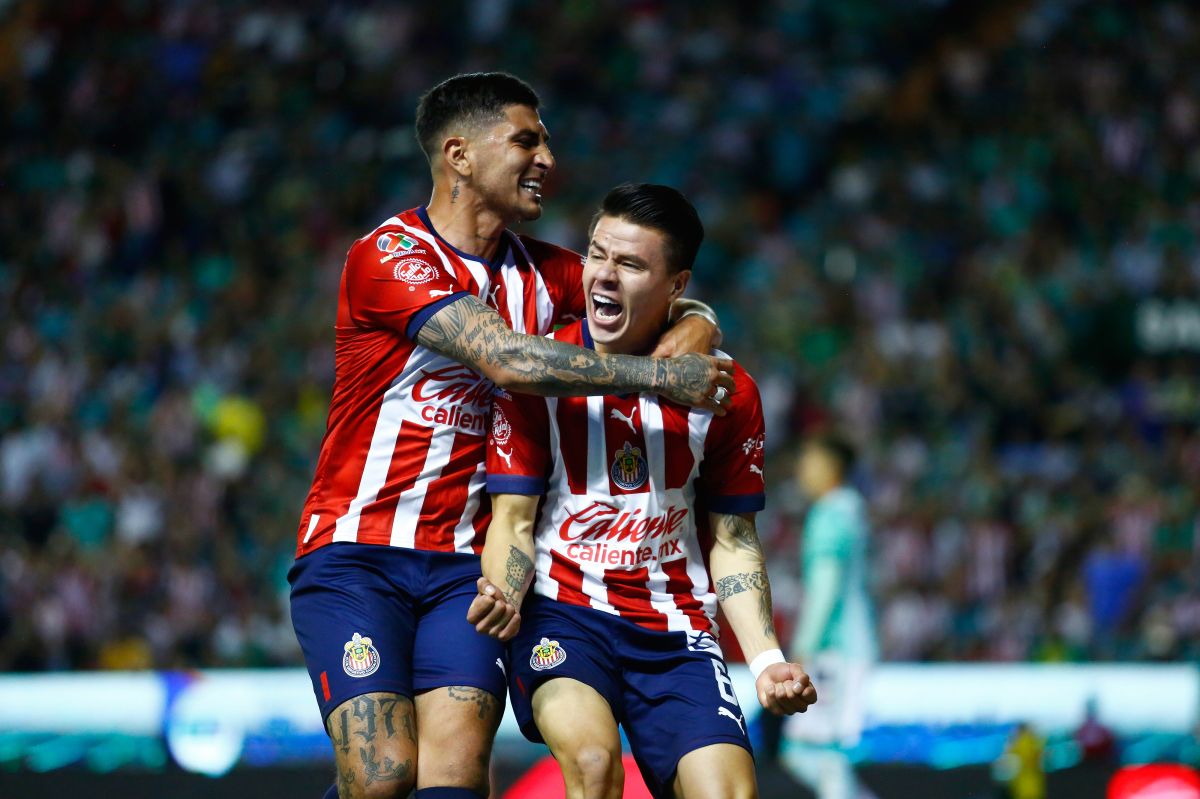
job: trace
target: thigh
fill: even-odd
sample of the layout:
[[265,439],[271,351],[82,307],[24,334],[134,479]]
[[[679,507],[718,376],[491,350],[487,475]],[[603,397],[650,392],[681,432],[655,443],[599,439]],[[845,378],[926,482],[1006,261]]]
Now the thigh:
[[503,700],[476,686],[446,686],[432,689],[417,695],[415,702],[419,749],[421,753],[418,763],[417,788],[446,787],[463,787],[488,795],[488,769],[492,742],[503,713]]
[[529,740],[540,743],[545,741],[534,715],[533,698],[541,686],[559,678],[568,678],[583,684],[601,696],[615,718],[619,718],[621,694],[617,664],[611,649],[612,636],[608,628],[610,621],[605,614],[590,608],[571,606],[539,596],[532,596],[527,599],[522,611],[522,626],[510,643],[510,693],[514,714],[522,731]]
[[717,743],[694,749],[683,756],[679,761],[673,786],[676,799],[753,799],[758,796],[753,759],[748,750],[741,746],[727,743]]
[[412,600],[384,571],[403,572],[409,564],[402,553],[359,544],[332,545],[319,549],[297,561],[289,575],[291,583],[291,617],[323,718],[327,719],[335,708],[355,697],[372,693],[386,693],[412,697],[412,658],[416,619]]
[[624,657],[623,662],[625,715],[622,719],[633,751],[649,787],[659,796],[670,796],[679,763],[691,752],[715,745],[726,744],[742,749],[749,758],[751,751],[745,721],[719,648],[711,637],[697,644],[682,634],[645,632],[633,635],[628,650],[638,654],[638,658]]
[[430,558],[428,576],[420,606],[413,646],[413,689],[416,694],[452,687],[468,687],[482,689],[497,699],[502,712],[506,688],[506,648],[500,641],[479,633],[466,620],[467,611],[477,592],[477,581],[480,575],[479,558],[451,553],[427,553]]
[[354,697],[333,709],[326,720],[326,728],[334,748],[339,795],[343,798],[386,795],[397,797],[406,797],[416,779],[417,745],[413,702],[409,698],[392,693],[377,692]]

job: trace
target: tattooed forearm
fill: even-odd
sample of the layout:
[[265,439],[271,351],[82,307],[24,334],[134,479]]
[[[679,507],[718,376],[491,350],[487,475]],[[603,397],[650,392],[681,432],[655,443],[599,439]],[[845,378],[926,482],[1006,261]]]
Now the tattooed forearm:
[[502,591],[507,601],[515,605],[519,605],[527,585],[529,576],[534,564],[532,560],[518,547],[511,545],[506,567],[506,582],[509,588]]
[[716,592],[718,601],[723,602],[731,597],[743,592],[758,591],[758,602],[759,618],[764,634],[774,636],[773,611],[769,579],[765,571],[761,571],[736,573],[716,580]]
[[488,692],[478,688],[462,686],[450,686],[448,690],[449,696],[459,702],[469,702],[475,704],[477,711],[477,719],[484,720],[496,715],[498,704],[496,698]]
[[363,770],[366,776],[365,784],[369,785],[375,782],[398,781],[407,782],[412,775],[413,767],[412,759],[409,759],[402,763],[397,763],[390,758],[385,756],[381,763],[377,757],[375,746],[363,747],[359,750],[363,765]]
[[714,392],[716,371],[708,357],[694,353],[669,359],[600,354],[590,350],[538,336],[526,336],[513,332],[498,314],[475,297],[468,296],[441,309],[426,322],[416,336],[418,343],[495,378],[498,371],[503,373],[506,386],[527,393],[549,396],[576,396],[595,394],[654,391],[683,404],[703,406]]
[[752,590],[769,591],[769,583],[765,571],[740,573],[727,576],[717,580],[716,591],[718,601],[723,601],[739,593]]

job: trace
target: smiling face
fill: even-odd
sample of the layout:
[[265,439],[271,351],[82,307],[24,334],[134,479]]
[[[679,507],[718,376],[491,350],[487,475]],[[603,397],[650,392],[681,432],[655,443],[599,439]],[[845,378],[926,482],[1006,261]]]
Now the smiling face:
[[633,354],[647,352],[665,328],[672,302],[682,294],[690,277],[690,271],[671,272],[666,255],[666,235],[659,230],[635,224],[618,217],[605,215],[600,217],[594,229],[584,267],[583,280],[589,329],[598,351]]
[[542,214],[542,185],[555,163],[548,144],[549,135],[536,110],[529,106],[513,104],[506,107],[503,116],[496,122],[486,124],[469,136],[467,155],[471,170],[469,179],[472,187],[486,207],[509,223],[537,219]]

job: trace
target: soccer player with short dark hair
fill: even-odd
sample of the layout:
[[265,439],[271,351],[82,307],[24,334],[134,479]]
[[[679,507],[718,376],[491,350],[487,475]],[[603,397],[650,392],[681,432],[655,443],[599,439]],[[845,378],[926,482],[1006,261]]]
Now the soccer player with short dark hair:
[[[732,413],[722,418],[643,391],[564,399],[500,394],[495,401],[488,450],[488,489],[493,495],[494,513],[483,555],[483,575],[468,617],[482,633],[511,642],[510,691],[515,713],[527,738],[546,742],[562,768],[571,799],[617,799],[623,786],[619,725],[623,727],[644,778],[656,797],[750,797],[756,795],[754,768],[742,714],[716,637],[715,611],[720,604],[752,666],[760,704],[777,714],[804,711],[817,695],[801,666],[785,662],[773,627],[769,581],[753,517],[764,507],[762,410],[756,385],[735,365]],[[651,349],[667,322],[670,306],[685,290],[704,229],[692,205],[678,192],[664,185],[620,185],[607,195],[593,224],[583,278],[587,318],[554,333],[557,340],[581,344],[598,352],[636,354]]]
[[706,354],[716,327],[704,318],[683,319],[659,351],[691,353],[669,358],[607,355],[543,337],[558,323],[584,313],[579,255],[508,231],[507,226],[540,216],[543,182],[555,163],[533,89],[510,74],[458,75],[429,90],[417,109],[417,134],[429,160],[434,186],[430,204],[395,215],[352,244],[341,279],[336,327],[335,381],[325,437],[298,531],[297,559],[290,574],[292,619],[335,752],[337,781],[329,797],[405,797],[414,786],[420,799],[464,799],[487,796],[489,749],[504,706],[503,647],[475,633],[463,618],[475,592],[490,509],[484,489],[485,439],[495,387],[549,396],[653,390],[677,401],[724,413],[732,363]]

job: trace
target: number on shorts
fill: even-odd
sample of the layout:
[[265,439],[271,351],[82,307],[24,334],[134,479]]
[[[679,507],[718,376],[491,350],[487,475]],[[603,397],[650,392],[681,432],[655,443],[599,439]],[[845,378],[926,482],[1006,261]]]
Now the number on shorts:
[[734,693],[731,679],[729,678],[725,664],[720,660],[714,658],[712,661],[714,668],[715,677],[721,697],[726,701],[738,707],[738,703]]

